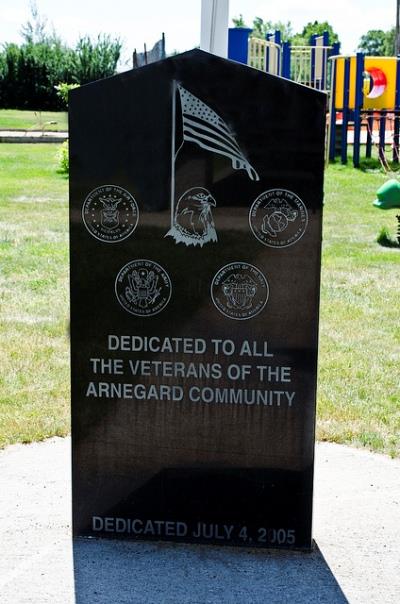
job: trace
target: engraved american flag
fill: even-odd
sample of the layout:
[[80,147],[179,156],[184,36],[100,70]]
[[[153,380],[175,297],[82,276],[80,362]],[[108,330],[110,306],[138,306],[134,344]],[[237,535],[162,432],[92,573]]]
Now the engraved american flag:
[[190,141],[209,151],[226,156],[231,159],[232,167],[236,170],[241,169],[245,169],[251,180],[259,181],[259,177],[257,173],[243,154],[233,134],[226,123],[220,118],[218,114],[199,99],[180,85],[178,84],[182,110],[183,132],[184,141]]

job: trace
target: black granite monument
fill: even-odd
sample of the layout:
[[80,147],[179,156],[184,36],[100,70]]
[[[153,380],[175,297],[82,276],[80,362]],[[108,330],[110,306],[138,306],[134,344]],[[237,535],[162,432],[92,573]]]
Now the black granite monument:
[[194,50],[72,91],[70,101],[71,336],[72,358],[73,520],[74,535],[310,549],[311,535],[325,113],[324,94],[198,50]]

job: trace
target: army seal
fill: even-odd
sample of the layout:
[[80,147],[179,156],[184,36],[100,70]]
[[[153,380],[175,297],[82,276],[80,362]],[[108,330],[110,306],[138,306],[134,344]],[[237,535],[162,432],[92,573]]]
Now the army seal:
[[147,317],[155,315],[161,312],[167,305],[171,297],[172,289],[171,281],[165,269],[157,263],[150,260],[142,259],[138,259],[127,263],[119,272],[116,278],[115,285],[115,291],[117,299],[120,304],[125,310],[134,315],[143,317]]
[[306,230],[308,222],[308,215],[306,207],[300,198],[294,193],[284,189],[272,189],[261,193],[253,203],[249,212],[249,221],[250,227],[255,237],[263,244],[267,246],[279,248],[291,246],[299,240],[304,234]]
[[267,302],[269,295],[269,288],[267,280],[261,271],[256,267],[250,264],[243,262],[235,262],[224,266],[217,272],[213,279],[211,286],[211,295],[213,303],[222,314],[231,319],[240,320],[250,319],[260,313],[264,308]]
[[84,201],[82,209],[82,217],[86,228],[92,236],[101,241],[108,243],[114,243],[122,241],[128,237],[133,233],[137,226],[139,213],[137,204],[133,196],[123,188],[116,185],[103,185],[91,191]]

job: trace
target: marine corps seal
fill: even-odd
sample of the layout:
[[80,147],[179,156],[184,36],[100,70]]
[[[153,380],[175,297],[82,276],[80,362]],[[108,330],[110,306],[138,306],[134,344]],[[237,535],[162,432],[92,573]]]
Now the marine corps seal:
[[91,191],[85,200],[82,209],[82,215],[83,221],[87,229],[92,236],[101,241],[108,243],[115,243],[123,240],[133,233],[137,225],[139,212],[137,204],[133,196],[123,188],[116,185],[103,185]]
[[306,207],[300,198],[290,191],[283,189],[271,189],[259,195],[250,208],[249,217],[249,221],[250,227],[255,237],[263,244],[270,247],[287,247],[294,244],[303,236],[308,224],[308,215]]
[[260,313],[266,305],[269,295],[269,288],[267,280],[261,271],[256,267],[250,264],[243,262],[235,262],[224,266],[217,272],[213,279],[211,287],[211,296],[214,304],[219,311],[224,315],[232,319],[241,320],[249,319]]
[[115,285],[115,291],[118,301],[125,310],[136,316],[146,317],[155,315],[162,311],[166,306],[171,298],[172,288],[170,279],[166,271],[157,263],[150,260],[141,259],[128,262],[119,272],[116,278]]

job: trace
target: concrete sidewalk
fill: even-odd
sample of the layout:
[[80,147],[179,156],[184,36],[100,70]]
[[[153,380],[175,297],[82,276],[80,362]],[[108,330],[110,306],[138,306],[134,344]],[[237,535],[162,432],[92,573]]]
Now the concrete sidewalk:
[[32,130],[0,130],[0,143],[44,143],[42,142],[51,143],[59,143],[68,139],[68,132],[60,131],[52,131],[40,130],[36,131]]
[[55,438],[40,444],[12,446],[0,452],[0,523],[1,543],[0,572],[0,601],[4,604],[46,603],[59,604],[198,603],[334,604],[348,602],[352,603],[397,604],[400,600],[400,461],[358,450],[331,444],[317,444],[316,453],[315,495],[314,510],[315,518],[314,535],[318,548],[311,554],[179,544],[82,540],[70,541],[70,440]]

